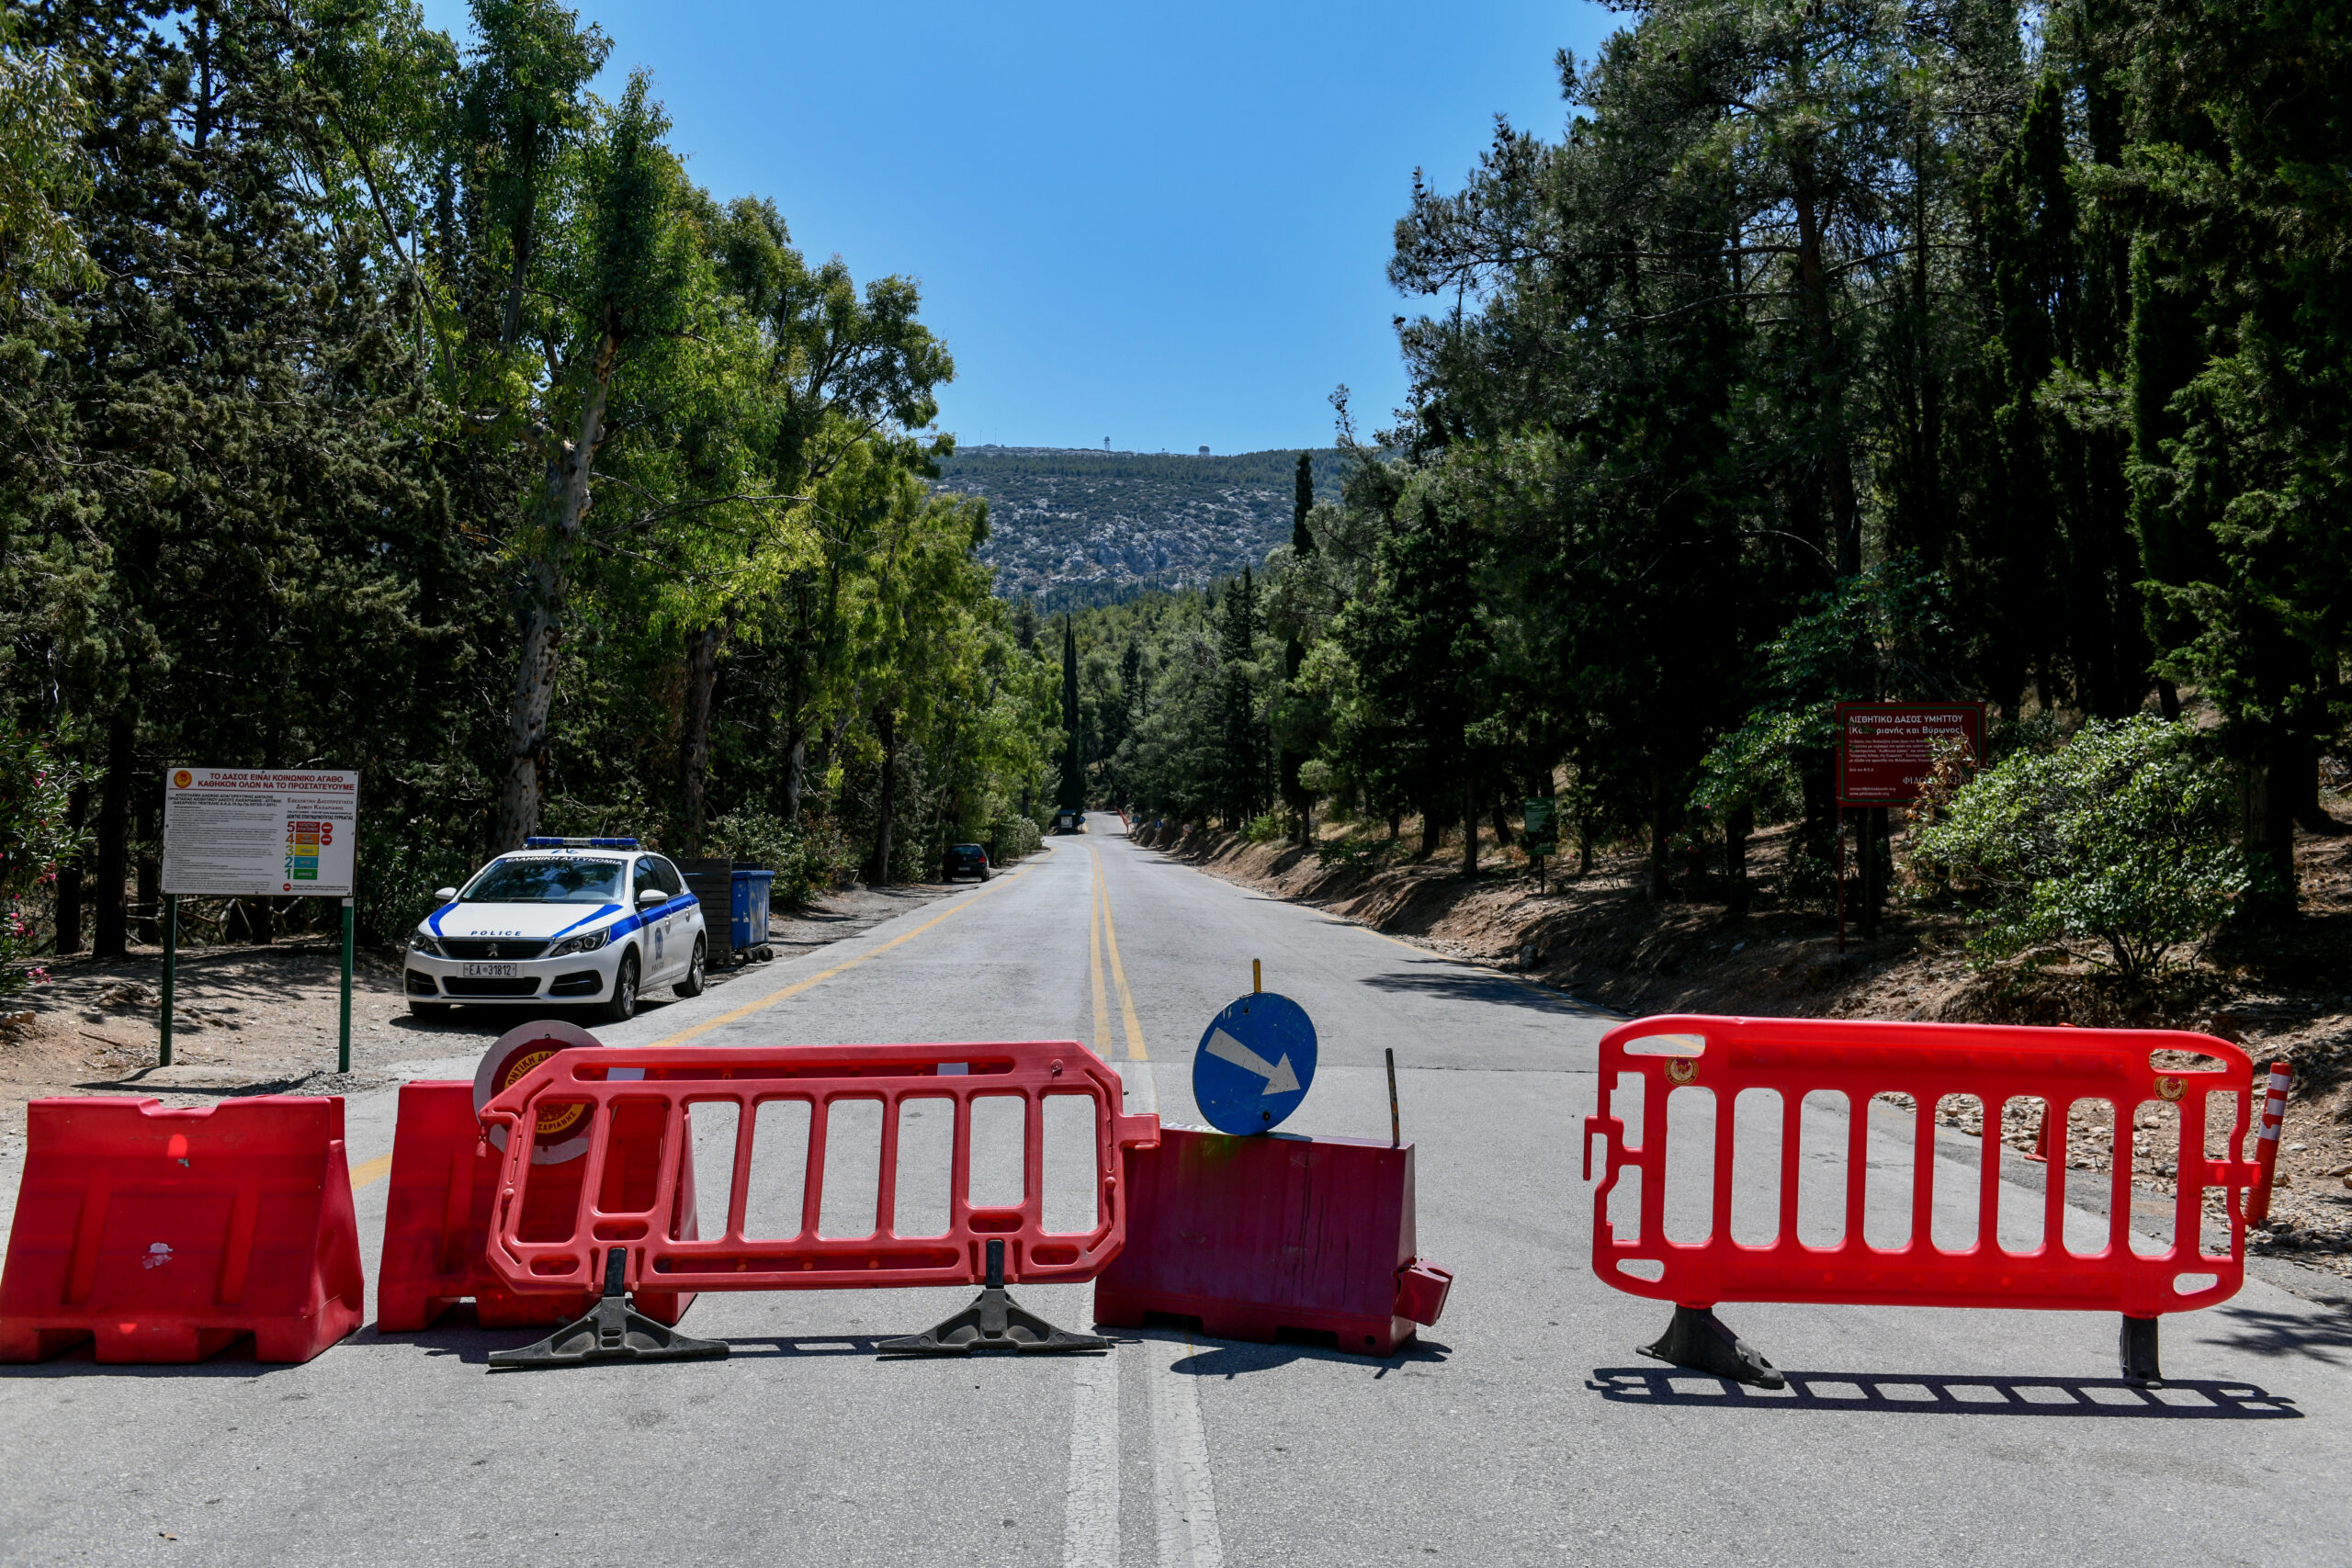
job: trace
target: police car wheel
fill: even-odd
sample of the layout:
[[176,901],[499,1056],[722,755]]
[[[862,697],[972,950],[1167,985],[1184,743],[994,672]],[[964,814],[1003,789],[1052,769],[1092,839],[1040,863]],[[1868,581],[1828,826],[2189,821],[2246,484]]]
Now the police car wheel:
[[706,948],[704,939],[697,937],[695,942],[691,963],[685,974],[673,984],[674,993],[681,998],[692,998],[700,994],[705,987]]
[[438,1021],[446,1019],[450,1012],[452,1004],[444,1002],[412,1000],[407,1004],[411,1017],[423,1021]]
[[624,954],[616,969],[613,997],[599,1009],[602,1018],[608,1021],[626,1021],[635,1015],[639,1000],[639,971],[637,954],[631,952]]

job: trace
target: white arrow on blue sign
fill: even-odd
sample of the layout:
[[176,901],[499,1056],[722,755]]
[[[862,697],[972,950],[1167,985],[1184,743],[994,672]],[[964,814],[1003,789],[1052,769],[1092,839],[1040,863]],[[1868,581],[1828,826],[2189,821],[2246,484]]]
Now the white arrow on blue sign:
[[1295,1110],[1311,1084],[1317,1062],[1317,1037],[1310,1019],[1295,1002],[1277,994],[1260,992],[1240,998],[1219,1013],[1204,1032],[1193,1063],[1193,1093],[1204,1117],[1219,1131],[1240,1135],[1271,1130]]

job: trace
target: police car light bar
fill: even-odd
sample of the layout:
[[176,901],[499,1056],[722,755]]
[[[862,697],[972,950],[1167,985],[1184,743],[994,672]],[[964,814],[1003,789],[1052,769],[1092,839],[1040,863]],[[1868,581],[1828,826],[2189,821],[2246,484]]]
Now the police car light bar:
[[528,837],[524,847],[531,849],[578,848],[622,849],[633,850],[639,848],[639,840],[634,838],[578,838]]

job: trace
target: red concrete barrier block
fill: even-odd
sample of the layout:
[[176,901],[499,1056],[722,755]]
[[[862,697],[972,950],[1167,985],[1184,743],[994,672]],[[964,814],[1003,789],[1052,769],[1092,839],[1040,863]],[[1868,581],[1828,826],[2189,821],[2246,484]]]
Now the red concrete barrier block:
[[[516,1293],[485,1264],[501,1155],[483,1139],[468,1080],[415,1080],[402,1086],[399,1102],[386,1225],[378,1279],[377,1327],[387,1332],[422,1331],[459,1301],[473,1299],[478,1323],[486,1327],[556,1326],[583,1315],[595,1303],[594,1292]],[[535,1239],[560,1239],[571,1233],[587,1161],[576,1157],[535,1168],[526,1194],[524,1232]],[[639,1312],[674,1325],[694,1293],[647,1292],[636,1297]],[[636,1159],[610,1162],[631,1180],[650,1190],[652,1151],[647,1148]],[[691,1159],[681,1172],[685,1235],[695,1235]]]
[[250,1334],[258,1361],[303,1362],[351,1332],[361,1321],[364,1288],[344,1139],[344,1104],[339,1097],[262,1096],[192,1110],[164,1110],[155,1099],[61,1097],[29,1102],[27,1159],[0,1284],[0,1362],[39,1360],[94,1339],[96,1360],[108,1363],[182,1363],[201,1360]]
[[1164,1126],[1158,1147],[1126,1150],[1129,1215],[1125,1247],[1096,1281],[1095,1317],[1099,1325],[1140,1327],[1149,1313],[1197,1319],[1211,1337],[1270,1342],[1283,1330],[1331,1333],[1341,1349],[1385,1357],[1439,1317],[1452,1276],[1416,1257],[1414,1149],[1363,1141],[1272,1134],[1241,1137]]

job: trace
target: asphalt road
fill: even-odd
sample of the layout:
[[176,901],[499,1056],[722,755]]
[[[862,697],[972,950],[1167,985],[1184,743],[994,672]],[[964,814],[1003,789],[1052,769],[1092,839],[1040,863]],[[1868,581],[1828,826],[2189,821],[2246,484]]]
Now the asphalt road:
[[[1023,869],[841,943],[602,1032],[611,1043],[649,1043],[692,1030],[699,1044],[1075,1037],[1121,1066],[1132,1108],[1193,1123],[1189,1062],[1206,1020],[1250,986],[1250,960],[1317,1021],[1322,1066],[1289,1132],[1385,1137],[1385,1046],[1397,1054],[1405,1136],[1418,1145],[1420,1250],[1459,1276],[1443,1322],[1394,1359],[1372,1361],[1316,1348],[1124,1334],[1111,1356],[882,1362],[873,1341],[922,1327],[965,1304],[964,1290],[704,1295],[683,1326],[733,1343],[727,1361],[489,1375],[486,1353],[531,1337],[450,1321],[417,1336],[362,1332],[303,1367],[99,1368],[84,1359],[0,1370],[0,1562],[1069,1564],[1672,1563],[2288,1563],[2352,1560],[2352,1321],[2256,1280],[2222,1307],[2165,1320],[2165,1388],[2146,1395],[2116,1385],[2113,1318],[2049,1313],[1740,1306],[1724,1315],[1792,1377],[1776,1395],[1673,1372],[1632,1353],[1663,1328],[1668,1310],[1596,1281],[1577,1144],[1595,1096],[1594,1043],[1611,1021],[1559,997],[1212,879],[1102,832],[1059,840]],[[374,1274],[394,1095],[381,1090],[349,1105],[363,1253]],[[1073,1327],[1088,1321],[1087,1286],[1022,1288],[1023,1305]],[[414,1077],[469,1076],[469,1056],[409,1066]]]

